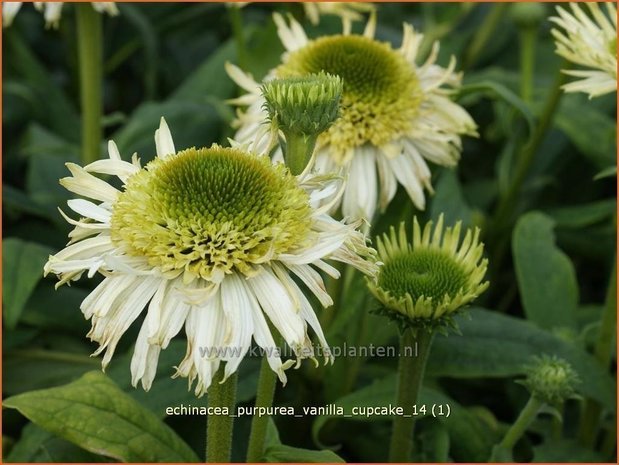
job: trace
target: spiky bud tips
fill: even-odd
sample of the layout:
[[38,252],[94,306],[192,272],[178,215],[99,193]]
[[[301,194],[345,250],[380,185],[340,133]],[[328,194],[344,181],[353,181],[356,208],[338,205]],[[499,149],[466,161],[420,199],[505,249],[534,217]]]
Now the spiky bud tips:
[[534,357],[526,368],[526,378],[520,382],[530,391],[532,396],[536,397],[546,403],[552,405],[556,405],[560,404],[567,399],[577,397],[575,391],[575,386],[580,383],[579,377],[568,362],[555,356],[543,355],[539,357]]

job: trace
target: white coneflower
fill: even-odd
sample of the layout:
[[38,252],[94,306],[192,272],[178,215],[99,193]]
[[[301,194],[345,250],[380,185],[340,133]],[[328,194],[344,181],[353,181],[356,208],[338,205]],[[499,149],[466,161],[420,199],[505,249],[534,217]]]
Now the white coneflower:
[[[61,17],[61,13],[64,2],[33,2],[36,9],[43,12],[47,27],[57,28]],[[11,25],[16,15],[24,2],[3,2],[2,6],[3,24],[4,27]],[[92,2],[91,5],[97,12],[103,13],[107,13],[113,16],[118,14],[118,10],[114,2]]]
[[617,15],[616,6],[612,3],[605,3],[607,16],[597,3],[586,3],[591,15],[587,15],[577,3],[570,3],[571,13],[562,7],[557,7],[558,16],[549,18],[562,29],[553,29],[552,33],[555,39],[557,53],[571,62],[592,69],[574,70],[565,70],[565,74],[581,78],[562,87],[567,92],[586,92],[590,98],[609,93],[617,90]]
[[[206,391],[221,362],[225,362],[225,378],[234,373],[253,341],[265,349],[270,366],[285,383],[284,370],[292,361],[282,364],[267,321],[280,333],[299,359],[314,356],[307,328],[309,324],[328,355],[328,347],[319,323],[298,282],[303,284],[326,307],[332,303],[317,269],[337,278],[339,273],[323,259],[346,262],[372,275],[377,266],[363,257],[373,257],[374,251],[366,246],[365,237],[352,226],[336,221],[325,213],[329,205],[317,207],[317,201],[339,194],[338,179],[302,174],[295,178],[283,164],[273,165],[267,157],[256,156],[238,148],[193,148],[177,152],[164,119],[155,135],[158,157],[142,169],[135,155],[132,164],[121,159],[114,142],[109,143],[109,159],[97,161],[85,167],[67,164],[72,176],[60,181],[70,191],[88,199],[69,200],[68,206],[82,217],[77,221],[64,216],[74,227],[68,247],[48,259],[44,272],[57,274],[60,280],[58,285],[99,273],[106,277],[80,305],[85,316],[93,322],[89,337],[100,344],[95,354],[105,351],[103,367],[107,366],[123,333],[147,309],[131,363],[132,382],[149,389],[155,375],[160,350],[185,326],[188,342],[186,357],[178,365],[176,375],[198,380],[195,391],[198,396]],[[91,173],[117,176],[124,183],[121,191]]]
[[[335,35],[309,40],[299,23],[291,17],[288,25],[282,16],[274,14],[279,35],[287,51],[283,56],[281,65],[270,72],[266,79],[309,75],[323,71],[341,77],[344,83],[340,117],[317,141],[316,168],[324,174],[344,168],[350,174],[342,202],[343,214],[348,217],[372,219],[377,205],[384,209],[395,195],[398,182],[403,185],[417,208],[425,208],[424,188],[432,192],[430,174],[426,160],[445,166],[456,166],[460,156],[462,134],[474,135],[476,126],[466,111],[450,99],[450,93],[460,85],[460,75],[454,72],[455,62],[453,58],[446,69],[435,64],[439,48],[437,43],[425,63],[417,66],[416,59],[422,36],[405,23],[403,43],[399,49],[393,49],[391,45],[374,39],[375,17],[371,17],[363,35]],[[236,138],[241,141],[256,141],[264,130],[264,103],[259,84],[237,67],[228,64],[228,72],[234,81],[249,93],[231,102],[241,106],[248,106],[247,110],[238,114]]]

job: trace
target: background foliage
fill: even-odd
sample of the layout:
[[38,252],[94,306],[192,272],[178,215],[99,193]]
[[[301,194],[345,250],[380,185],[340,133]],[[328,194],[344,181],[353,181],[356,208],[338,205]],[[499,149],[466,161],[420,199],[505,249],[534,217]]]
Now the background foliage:
[[[566,404],[562,434],[552,434],[552,416],[541,416],[515,450],[516,461],[611,461],[615,451],[615,407],[614,344],[610,367],[593,355],[605,301],[613,262],[616,232],[616,177],[593,178],[616,164],[616,94],[592,100],[581,94],[563,95],[551,126],[545,134],[509,215],[496,223],[497,200],[509,190],[522,149],[534,131],[561,64],[553,50],[548,21],[542,21],[537,32],[533,97],[528,103],[520,97],[518,30],[507,4],[379,4],[377,37],[400,46],[402,21],[410,22],[433,38],[441,39],[440,63],[445,66],[453,53],[466,71],[459,99],[479,124],[479,139],[466,139],[461,163],[456,170],[433,169],[435,192],[425,212],[415,212],[403,190],[374,224],[373,234],[416,213],[426,220],[445,211],[446,219],[482,227],[490,261],[490,289],[460,323],[461,333],[437,338],[432,352],[422,402],[450,404],[453,414],[447,419],[422,418],[418,430],[417,461],[484,461],[527,400],[526,390],[513,382],[531,354],[554,353],[569,361],[581,376],[580,395],[601,405],[601,430],[595,441],[578,441],[581,400]],[[200,416],[165,417],[165,406],[206,404],[206,398],[196,399],[182,380],[171,380],[172,366],[183,358],[185,341],[176,339],[162,355],[158,376],[150,393],[130,388],[129,362],[138,324],[125,336],[106,375],[98,373],[100,360],[88,357],[95,347],[84,338],[89,328],[78,305],[96,283],[90,280],[54,291],[54,278],[41,278],[46,257],[64,246],[69,228],[56,209],[70,198],[57,181],[67,173],[64,162],[79,161],[80,120],[74,11],[65,6],[59,30],[44,30],[41,15],[25,6],[12,26],[3,31],[3,397],[8,397],[3,414],[3,453],[7,461],[202,461],[205,421]],[[239,92],[222,67],[226,60],[237,62],[227,8],[222,4],[126,4],[119,4],[120,16],[104,20],[105,136],[116,141],[123,156],[138,151],[144,164],[154,155],[153,133],[165,115],[178,148],[226,142],[233,113],[224,101]],[[390,428],[388,419],[337,419],[324,416],[302,418],[275,417],[271,426],[266,461],[384,461]],[[333,367],[315,369],[310,362],[290,373],[287,387],[276,392],[276,405],[384,405],[395,402],[395,359],[339,358]],[[369,312],[375,306],[358,274],[347,273],[348,285],[325,323],[329,343],[395,345],[397,328]],[[242,10],[248,47],[245,66],[258,78],[277,63],[283,50],[270,17],[272,11],[288,10],[303,19],[302,7],[290,4],[252,4]],[[246,359],[241,367],[238,402],[252,404],[259,361]],[[236,422],[233,460],[243,460],[250,418],[242,418]],[[340,21],[326,16],[317,27],[308,26],[309,35],[340,32]],[[477,50],[473,44],[492,13],[498,17],[496,27]],[[114,426],[108,435],[101,433],[101,424]]]

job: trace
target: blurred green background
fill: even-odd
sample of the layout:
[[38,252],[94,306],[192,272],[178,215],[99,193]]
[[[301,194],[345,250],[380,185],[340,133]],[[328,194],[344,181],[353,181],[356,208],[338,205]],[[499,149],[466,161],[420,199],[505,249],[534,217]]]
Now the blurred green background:
[[[433,167],[434,193],[425,212],[415,212],[403,189],[373,226],[372,235],[416,214],[425,220],[444,212],[448,221],[481,226],[490,262],[490,289],[460,323],[461,334],[437,337],[428,368],[428,378],[422,400],[451,405],[452,415],[446,419],[423,418],[419,423],[416,461],[484,461],[527,400],[526,390],[513,382],[531,354],[555,353],[569,361],[581,376],[580,395],[601,405],[598,436],[583,441],[581,410],[584,400],[567,403],[561,435],[552,434],[552,416],[541,416],[515,450],[516,461],[614,461],[616,394],[614,342],[611,353],[594,356],[604,305],[615,305],[606,297],[616,249],[616,177],[593,178],[616,165],[616,94],[590,100],[583,94],[562,95],[552,123],[545,132],[512,210],[499,226],[495,220],[497,200],[509,189],[519,157],[535,129],[561,66],[545,18],[536,26],[534,83],[531,101],[521,99],[520,32],[509,4],[424,4],[380,3],[376,38],[400,46],[403,20],[441,43],[439,63],[445,67],[451,55],[458,57],[458,69],[464,69],[464,85],[457,98],[479,124],[479,139],[466,138],[461,162],[456,170]],[[66,161],[80,162],[80,119],[75,9],[66,4],[58,30],[45,29],[42,16],[29,5],[23,7],[12,26],[3,30],[3,397],[63,385],[100,366],[100,360],[88,356],[96,348],[84,337],[90,328],[78,306],[98,280],[84,280],[54,292],[55,278],[41,276],[46,257],[64,247],[70,227],[57,212],[71,196],[57,182],[67,174]],[[177,148],[226,143],[234,113],[225,101],[239,92],[224,70],[225,61],[238,62],[227,7],[219,3],[122,3],[118,17],[104,17],[104,138],[115,140],[125,160],[138,151],[143,165],[154,156],[154,132],[162,115],[167,119]],[[276,405],[385,405],[393,401],[396,359],[339,358],[333,367],[314,369],[310,362],[289,374],[289,384],[276,392]],[[281,445],[270,450],[269,461],[334,461],[333,453],[309,452],[329,445],[343,461],[384,461],[391,422],[383,420],[275,417]],[[161,355],[158,378],[149,394],[130,387],[129,361],[137,323],[122,340],[107,375],[141,404],[163,420],[201,456],[204,438],[204,417],[165,417],[165,406],[206,404],[188,391],[185,381],[168,378],[186,350],[181,336]],[[271,18],[272,11],[289,11],[302,21],[311,37],[340,32],[340,19],[325,15],[318,26],[309,25],[299,4],[260,3],[242,8],[243,32],[248,50],[244,65],[258,79],[279,62],[283,50]],[[3,450],[7,461],[102,461],[107,460],[29,422],[15,410],[3,410]],[[351,274],[352,286],[334,312],[326,334],[330,343],[396,345],[397,329],[368,311],[376,307],[358,274]],[[239,401],[251,404],[255,391],[259,359],[246,359],[241,367]],[[236,421],[233,460],[243,460],[250,418]],[[497,20],[478,48],[476,42],[492,14]],[[545,4],[545,15],[553,14],[553,5]],[[362,31],[363,23],[355,23],[353,31]]]

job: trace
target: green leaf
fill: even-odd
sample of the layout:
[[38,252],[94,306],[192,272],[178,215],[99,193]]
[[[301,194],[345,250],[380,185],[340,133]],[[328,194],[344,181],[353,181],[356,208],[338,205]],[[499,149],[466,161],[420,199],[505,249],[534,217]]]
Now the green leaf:
[[63,92],[54,79],[34,54],[28,44],[24,42],[14,27],[3,32],[7,49],[7,56],[11,56],[10,63],[21,82],[26,82],[32,89],[38,103],[35,115],[40,122],[65,137],[75,141],[79,140],[79,130],[80,124],[78,115],[71,102]]
[[594,180],[599,180],[611,177],[617,177],[617,166],[615,165],[616,166],[611,166],[607,168],[603,169],[594,176]]
[[427,376],[447,376],[451,378],[491,378],[515,376],[524,373],[523,366],[535,355],[546,354],[555,355],[568,361],[578,373],[582,382],[576,388],[583,396],[593,398],[612,410],[615,405],[615,382],[591,355],[578,346],[566,342],[526,321],[479,308],[469,310],[470,318],[457,317],[459,327],[462,335],[437,336],[434,341],[426,370]]
[[604,458],[597,452],[583,446],[573,439],[560,439],[547,441],[539,445],[533,447],[534,455],[532,462],[557,463],[573,462],[588,463],[594,463],[609,462],[608,458]]
[[3,239],[3,284],[3,313],[4,321],[8,328],[13,329],[19,320],[24,306],[38,282],[43,277],[43,266],[52,252],[49,248],[36,243],[27,242],[17,238]]
[[556,114],[554,120],[555,126],[562,130],[570,140],[587,159],[600,169],[616,166],[616,119],[605,114],[593,106],[587,98],[579,95],[571,94],[563,97],[559,110]]
[[53,462],[58,463],[83,462],[82,463],[102,462],[107,461],[102,457],[91,453],[63,439],[57,437],[47,431],[30,422],[23,430],[20,438],[11,451],[5,458],[5,462],[36,463],[42,462],[47,463]]
[[274,463],[288,463],[292,462],[305,463],[345,463],[345,461],[331,450],[313,450],[298,448],[281,444],[267,447],[263,457],[263,462]]
[[563,228],[578,229],[593,225],[613,217],[616,211],[617,207],[616,199],[608,199],[595,202],[579,205],[556,208],[546,212],[554,221],[557,228]]
[[269,418],[265,443],[265,451],[261,461],[273,463],[302,462],[313,463],[344,463],[345,461],[331,450],[311,450],[282,445],[277,428],[272,418]]
[[34,423],[51,432],[89,451],[121,461],[130,462],[198,462],[198,457],[177,435],[171,428],[161,422],[157,416],[143,407],[117,387],[110,379],[100,372],[94,371],[86,374],[77,381],[61,387],[29,392],[8,398],[4,402],[5,407],[16,409]]
[[466,97],[475,94],[484,95],[491,98],[501,100],[519,112],[526,122],[529,134],[533,133],[534,123],[533,115],[524,101],[509,88],[497,82],[491,81],[478,81],[474,82],[470,82],[461,87],[459,93],[459,97]]
[[514,229],[512,246],[516,273],[521,300],[527,318],[544,328],[575,327],[575,314],[578,303],[578,285],[573,265],[568,257],[556,247],[553,232],[553,221],[547,216],[539,212],[531,212],[521,216]]

